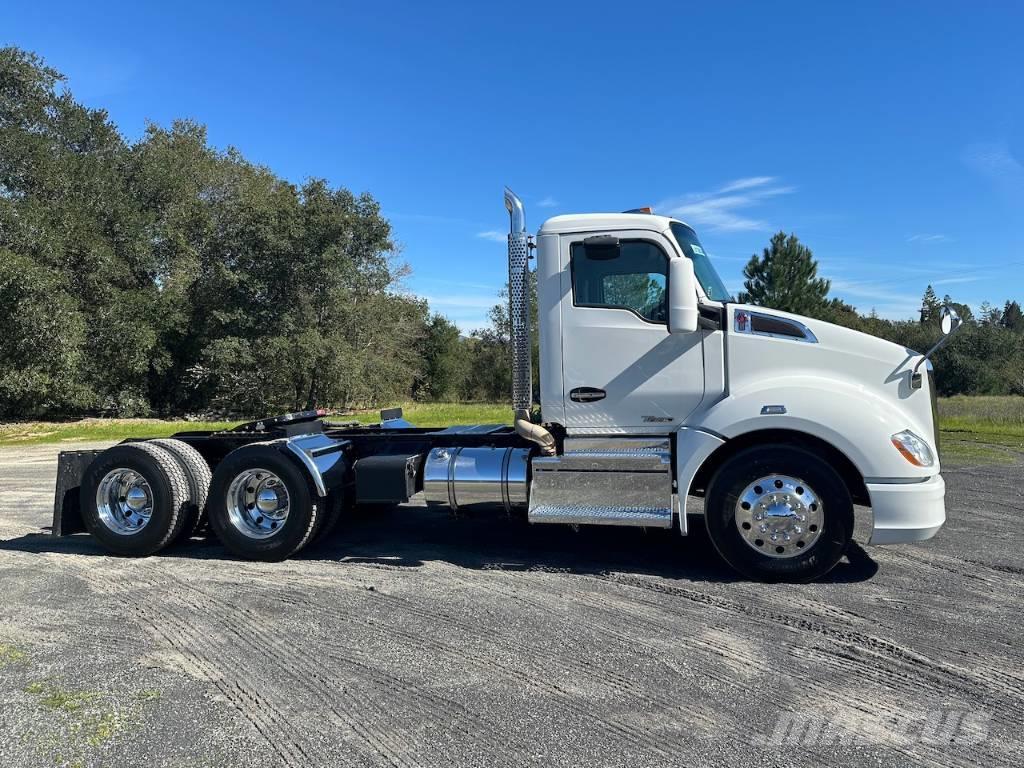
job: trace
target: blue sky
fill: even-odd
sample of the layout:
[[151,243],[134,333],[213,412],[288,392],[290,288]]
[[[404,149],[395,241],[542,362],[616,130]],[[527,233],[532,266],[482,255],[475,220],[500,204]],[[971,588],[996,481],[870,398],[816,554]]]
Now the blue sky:
[[78,99],[105,108],[128,137],[139,137],[147,120],[165,124],[180,116],[202,121],[216,146],[232,146],[294,181],[316,175],[379,198],[413,273],[406,285],[466,329],[480,326],[505,279],[503,185],[508,184],[526,200],[529,228],[556,213],[617,210],[652,204],[693,224],[731,289],[740,288],[742,266],[778,229],[794,232],[812,249],[838,297],[891,318],[912,316],[927,283],[971,305],[1024,297],[1024,6],[1014,2],[786,3],[334,3],[186,2],[5,3],[0,10],[0,42],[34,50],[66,74]]

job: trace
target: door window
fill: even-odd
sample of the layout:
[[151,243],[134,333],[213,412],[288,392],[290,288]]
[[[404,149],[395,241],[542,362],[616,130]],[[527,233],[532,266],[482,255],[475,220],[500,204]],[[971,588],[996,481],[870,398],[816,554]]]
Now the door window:
[[629,310],[648,322],[667,323],[667,282],[668,258],[662,249],[654,243],[640,240],[623,240],[620,245],[620,252],[617,258],[589,258],[582,242],[571,244],[571,266],[574,302],[575,306]]

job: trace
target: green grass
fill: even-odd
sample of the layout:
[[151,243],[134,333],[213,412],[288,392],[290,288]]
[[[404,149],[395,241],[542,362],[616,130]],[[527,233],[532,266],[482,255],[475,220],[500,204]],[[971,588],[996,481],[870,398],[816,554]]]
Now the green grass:
[[166,437],[176,432],[188,430],[209,430],[229,428],[240,422],[192,422],[149,419],[83,419],[75,421],[53,422],[16,422],[0,424],[0,446],[11,445],[30,445],[46,443],[101,441],[113,442],[130,437]]
[[983,464],[998,463],[1010,464],[1020,460],[1024,451],[1024,397],[1014,396],[957,396],[939,399],[939,414],[941,447],[944,460],[959,463]]
[[[406,419],[416,426],[421,427],[445,426],[463,424],[510,424],[512,419],[512,404],[491,403],[400,403]],[[355,414],[361,421],[378,421],[378,411]]]
[[26,692],[40,697],[40,703],[48,709],[69,712],[77,712],[86,704],[97,698],[99,694],[95,692],[67,690],[51,682],[45,681],[36,681],[24,687]]
[[961,422],[973,424],[998,425],[1014,427],[1024,430],[1024,396],[971,396],[960,395],[939,399],[939,415],[944,427],[946,422],[953,423]]
[[11,664],[17,663],[25,660],[27,655],[25,652],[14,646],[6,643],[0,643],[0,669]]
[[[242,420],[213,422],[146,419],[103,419],[91,418],[73,421],[51,422],[15,422],[0,424],[0,446],[28,445],[69,442],[115,442],[127,438],[166,437],[180,431],[228,429],[236,425]],[[416,426],[446,426],[454,424],[511,423],[511,405],[490,403],[401,403],[406,418]],[[336,421],[355,419],[365,423],[379,422],[379,408],[346,414],[341,413],[328,417]]]

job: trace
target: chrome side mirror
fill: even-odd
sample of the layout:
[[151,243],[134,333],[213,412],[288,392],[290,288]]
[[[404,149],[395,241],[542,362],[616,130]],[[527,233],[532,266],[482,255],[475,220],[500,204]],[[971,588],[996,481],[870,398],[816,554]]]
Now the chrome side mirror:
[[941,314],[941,329],[944,335],[947,335],[958,328],[962,322],[958,314],[954,308],[947,304],[942,307]]

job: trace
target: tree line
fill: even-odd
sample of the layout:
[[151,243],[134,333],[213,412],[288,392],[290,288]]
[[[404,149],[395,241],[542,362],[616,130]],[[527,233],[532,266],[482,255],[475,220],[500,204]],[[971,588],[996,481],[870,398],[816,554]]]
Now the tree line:
[[[11,47],[0,49],[0,417],[101,413],[124,416],[210,412],[260,414],[314,407],[348,407],[409,398],[499,396],[489,380],[460,376],[457,392],[447,383],[466,351],[454,325],[401,288],[406,268],[397,261],[391,228],[374,197],[331,186],[321,178],[294,185],[231,149],[222,152],[210,146],[204,126],[184,119],[166,127],[149,124],[141,140],[127,141],[104,111],[77,102],[60,74],[33,54]],[[482,332],[470,351],[492,365],[472,367],[493,377],[497,338]]]
[[[498,297],[487,327],[467,335],[401,286],[408,269],[398,261],[390,225],[375,199],[314,178],[297,185],[246,159],[238,150],[212,148],[202,125],[188,120],[148,126],[140,140],[128,141],[103,111],[77,102],[61,75],[31,53],[12,47],[0,49],[0,418],[93,414],[130,416],[210,413],[256,415],[313,407],[348,408],[405,400],[507,400],[510,389],[509,322],[505,297]],[[918,319],[892,322],[829,297],[830,282],[818,276],[813,254],[794,237],[780,233],[746,266],[744,300],[843,324],[923,351],[937,339],[940,301],[929,286]],[[967,326],[935,360],[943,393],[1024,393],[1024,323],[1018,303],[1008,300],[999,310],[984,304],[978,317],[958,304]]]

